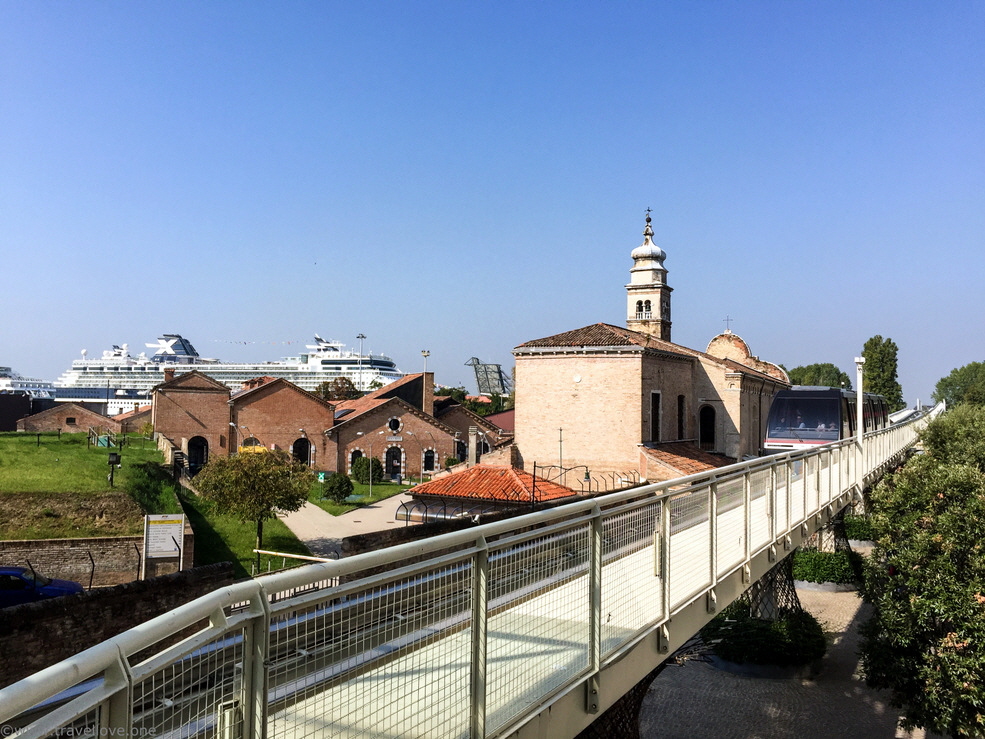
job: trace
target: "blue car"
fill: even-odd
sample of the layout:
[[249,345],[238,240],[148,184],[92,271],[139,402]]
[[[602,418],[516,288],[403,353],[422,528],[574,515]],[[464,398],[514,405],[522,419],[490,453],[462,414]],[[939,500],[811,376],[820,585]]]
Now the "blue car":
[[77,582],[48,578],[35,572],[31,568],[19,567],[0,566],[0,608],[81,592],[85,589]]

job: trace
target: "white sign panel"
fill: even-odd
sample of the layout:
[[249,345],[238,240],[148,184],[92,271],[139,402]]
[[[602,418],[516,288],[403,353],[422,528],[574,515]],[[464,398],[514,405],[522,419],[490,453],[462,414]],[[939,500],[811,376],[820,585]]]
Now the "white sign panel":
[[144,553],[145,558],[155,558],[176,557],[180,556],[180,546],[183,542],[185,516],[181,514],[154,514],[145,516]]

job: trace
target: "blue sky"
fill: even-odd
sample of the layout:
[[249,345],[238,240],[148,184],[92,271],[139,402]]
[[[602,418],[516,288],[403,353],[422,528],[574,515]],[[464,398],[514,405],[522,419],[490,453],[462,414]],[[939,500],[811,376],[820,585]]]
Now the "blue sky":
[[473,387],[469,357],[512,366],[511,348],[525,341],[601,321],[623,326],[631,250],[642,242],[644,210],[653,207],[655,240],[667,253],[675,342],[702,350],[731,316],[733,328],[761,358],[788,366],[830,361],[854,377],[852,361],[870,335],[890,337],[899,345],[899,377],[908,403],[928,399],[938,379],[968,362],[985,360],[985,290],[985,4],[978,2],[610,2],[425,2],[7,2],[0,5],[0,237],[4,271],[0,362],[30,376],[55,379],[85,347],[91,355],[127,341],[134,350],[165,332],[182,333],[205,355],[234,360],[272,360],[298,351],[315,333],[346,342],[391,355],[406,373],[423,369],[422,348],[439,383]]

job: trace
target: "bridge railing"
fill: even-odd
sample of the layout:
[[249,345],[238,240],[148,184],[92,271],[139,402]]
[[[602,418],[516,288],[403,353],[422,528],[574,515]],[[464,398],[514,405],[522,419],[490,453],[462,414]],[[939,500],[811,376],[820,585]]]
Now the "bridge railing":
[[[716,585],[783,540],[786,534],[857,487],[858,457],[853,439],[809,452],[793,452],[560,507],[333,562],[312,565],[225,587],[128,631],[0,691],[0,729],[24,739],[71,735],[237,739],[290,739],[359,735],[451,737],[499,736],[511,732],[562,697],[583,690],[585,713],[599,712],[598,685],[606,669],[698,598],[714,598]],[[926,419],[866,436],[866,470],[872,474],[911,446]]]

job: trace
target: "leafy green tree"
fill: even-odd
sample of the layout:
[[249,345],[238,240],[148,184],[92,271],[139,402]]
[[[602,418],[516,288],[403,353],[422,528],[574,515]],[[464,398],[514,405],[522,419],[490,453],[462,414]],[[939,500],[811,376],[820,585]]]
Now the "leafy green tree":
[[804,366],[799,366],[787,371],[792,385],[820,386],[852,389],[851,378],[832,363],[820,363]]
[[877,335],[867,340],[862,351],[865,361],[863,373],[864,391],[879,394],[885,397],[891,412],[902,409],[905,405],[901,386],[898,381],[898,346],[890,339]]
[[463,387],[440,387],[435,390],[435,396],[442,397],[450,396],[458,403],[464,403],[467,393],[466,389]]
[[267,450],[262,452],[240,454],[233,456],[213,456],[195,478],[195,486],[204,497],[212,501],[220,510],[230,512],[244,522],[255,522],[257,533],[257,549],[262,549],[263,521],[276,517],[277,511],[297,511],[305,504],[315,476],[310,468],[281,450]]
[[953,370],[948,376],[938,381],[933,394],[933,401],[938,402],[944,401],[949,407],[962,403],[969,403],[977,405],[985,405],[985,363],[979,362],[973,362]]
[[350,379],[346,377],[339,377],[319,384],[316,389],[316,394],[328,401],[335,401],[356,399],[362,396],[362,393],[358,390]]
[[862,628],[861,654],[868,684],[891,691],[892,704],[901,709],[905,728],[920,727],[952,737],[981,737],[985,722],[985,618],[985,452],[985,407],[962,406],[932,422],[922,437],[926,454],[912,458],[901,471],[884,482],[872,493],[872,525],[877,545],[866,568],[865,596],[874,606],[874,615]]
[[372,470],[372,480],[374,484],[383,481],[383,469],[382,464],[378,458],[362,456],[353,461],[351,469],[352,477],[361,484],[368,484],[370,481],[370,470]]
[[342,503],[352,494],[354,487],[350,478],[346,475],[340,472],[335,472],[330,475],[326,481],[323,493],[325,497],[337,503]]

